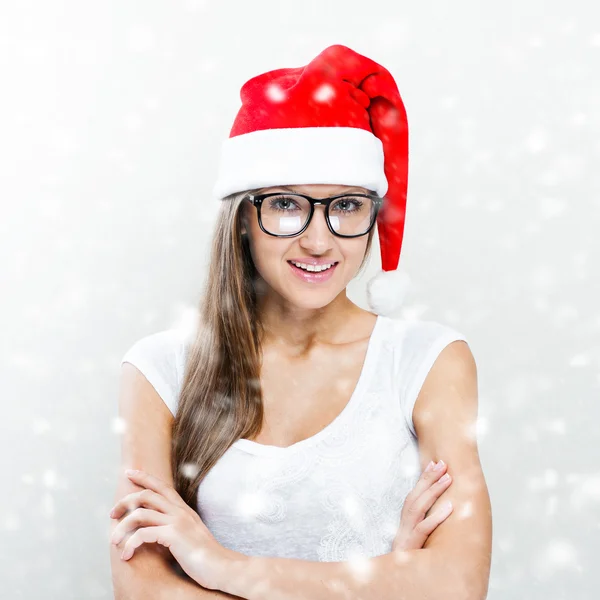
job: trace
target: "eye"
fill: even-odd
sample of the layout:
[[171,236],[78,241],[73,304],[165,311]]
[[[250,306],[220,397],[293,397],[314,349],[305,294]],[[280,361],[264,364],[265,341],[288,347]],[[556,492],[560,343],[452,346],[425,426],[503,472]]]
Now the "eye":
[[276,197],[272,197],[268,199],[268,209],[273,211],[286,212],[291,212],[295,207],[296,209],[300,208],[298,204],[296,199],[290,196],[278,196]]
[[337,211],[343,213],[347,213],[360,212],[364,207],[365,203],[362,198],[356,197],[352,197],[348,196],[337,200],[330,206],[330,211]]

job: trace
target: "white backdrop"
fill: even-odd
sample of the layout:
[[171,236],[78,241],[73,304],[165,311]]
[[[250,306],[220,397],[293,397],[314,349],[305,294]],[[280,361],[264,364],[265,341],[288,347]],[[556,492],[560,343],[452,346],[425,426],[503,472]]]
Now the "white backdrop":
[[[1,386],[4,417],[1,421],[0,578],[3,598],[74,600],[112,598],[107,532],[119,465],[119,428],[116,417],[120,357],[134,340],[183,320],[196,305],[206,268],[210,233],[217,206],[209,200],[221,140],[227,136],[239,104],[239,89],[246,80],[269,69],[303,66],[330,44],[342,43],[386,66],[395,77],[409,113],[410,165],[406,230],[400,265],[416,284],[402,316],[440,320],[467,334],[479,368],[481,457],[493,504],[493,557],[490,600],[590,600],[600,595],[595,563],[600,553],[599,389],[600,385],[599,197],[600,129],[600,21],[596,3],[526,0],[441,2],[251,1],[6,1],[0,9],[0,160]],[[350,297],[365,307],[364,281],[380,266],[376,237],[369,272],[349,287]]]

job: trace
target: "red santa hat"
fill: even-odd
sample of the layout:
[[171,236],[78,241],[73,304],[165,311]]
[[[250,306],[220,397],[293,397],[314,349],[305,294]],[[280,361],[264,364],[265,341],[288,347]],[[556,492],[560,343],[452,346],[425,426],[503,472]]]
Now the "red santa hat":
[[367,284],[368,304],[376,314],[391,314],[401,306],[408,284],[406,275],[397,271],[404,230],[408,167],[408,126],[405,108],[393,77],[383,66],[343,45],[331,45],[304,67],[275,69],[251,78],[240,89],[242,105],[234,121],[229,137],[222,144],[218,175],[212,195],[219,199],[238,191],[277,185],[332,184],[364,187],[377,193],[384,201],[377,217],[382,269]]

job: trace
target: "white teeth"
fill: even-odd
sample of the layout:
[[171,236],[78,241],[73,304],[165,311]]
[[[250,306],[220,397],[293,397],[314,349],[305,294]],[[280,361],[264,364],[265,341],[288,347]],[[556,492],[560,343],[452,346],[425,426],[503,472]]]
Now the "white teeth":
[[334,263],[332,263],[325,265],[316,266],[312,265],[308,265],[303,263],[298,263],[294,261],[289,261],[291,262],[298,267],[308,271],[315,272],[319,272],[324,271],[330,268],[333,264]]

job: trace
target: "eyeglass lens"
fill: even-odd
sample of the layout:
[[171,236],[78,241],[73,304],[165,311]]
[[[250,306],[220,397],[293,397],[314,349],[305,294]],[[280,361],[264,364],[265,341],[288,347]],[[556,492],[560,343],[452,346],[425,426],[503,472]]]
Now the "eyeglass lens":
[[[263,226],[268,232],[278,235],[292,235],[303,229],[309,217],[311,209],[310,202],[301,196],[290,194],[282,194],[265,198],[261,206],[261,217]],[[371,226],[374,215],[374,203],[369,197],[347,195],[334,200],[329,206],[329,217],[331,225],[335,232],[341,235],[357,235],[367,232]]]

